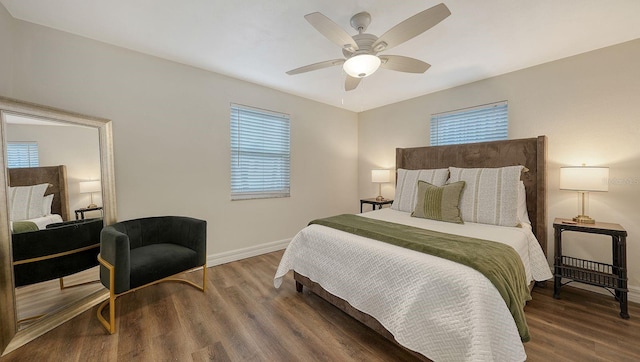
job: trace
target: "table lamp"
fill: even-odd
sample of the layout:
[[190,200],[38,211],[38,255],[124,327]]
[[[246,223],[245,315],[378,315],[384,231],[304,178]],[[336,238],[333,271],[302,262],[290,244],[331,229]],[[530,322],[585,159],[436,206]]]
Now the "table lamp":
[[579,223],[592,224],[596,222],[586,214],[588,207],[584,205],[588,200],[588,196],[589,192],[604,192],[608,191],[609,167],[588,167],[584,166],[566,167],[560,167],[560,190],[568,190],[577,191],[580,199],[581,209],[579,215],[572,219]]
[[378,183],[379,187],[379,194],[376,198],[376,201],[384,201],[384,199],[382,195],[381,194],[381,184],[383,183],[387,183],[391,181],[391,174],[390,170],[386,169],[377,169],[371,171],[371,176],[373,184],[374,183]]
[[93,193],[100,192],[101,192],[101,185],[100,180],[94,180],[90,181],[83,181],[79,182],[79,192],[82,193],[88,193],[90,194],[91,200],[90,204],[85,208],[96,208],[97,206],[98,205],[94,204],[93,197]]

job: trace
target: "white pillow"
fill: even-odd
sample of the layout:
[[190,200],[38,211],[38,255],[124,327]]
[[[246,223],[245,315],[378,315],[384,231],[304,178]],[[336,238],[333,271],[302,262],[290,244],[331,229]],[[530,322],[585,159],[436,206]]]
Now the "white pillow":
[[417,186],[418,180],[424,181],[436,186],[440,187],[444,186],[448,178],[449,170],[445,169],[413,170],[397,169],[398,175],[396,189],[394,200],[391,206],[392,209],[407,212],[413,212],[417,201]]
[[43,211],[42,209],[43,215],[41,216],[44,216],[51,215],[52,201],[53,203],[54,194],[49,194],[51,195],[44,196],[43,201]]
[[520,181],[518,187],[518,197],[517,216],[519,224],[527,224],[532,225],[528,215],[526,200],[526,192],[525,187],[523,181]]
[[520,181],[520,177],[523,166],[510,166],[499,168],[460,168],[450,167],[450,182],[465,181],[466,185],[460,200],[460,208],[463,221],[514,227],[518,225],[518,189]]
[[27,220],[42,217],[43,213],[44,193],[48,187],[48,183],[30,186],[25,186],[9,187],[10,221],[16,221]]

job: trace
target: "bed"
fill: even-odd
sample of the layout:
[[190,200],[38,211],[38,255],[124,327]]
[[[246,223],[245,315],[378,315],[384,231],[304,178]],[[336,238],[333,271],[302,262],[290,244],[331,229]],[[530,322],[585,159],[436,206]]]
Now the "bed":
[[[313,224],[299,232],[286,249],[274,279],[274,285],[278,288],[287,273],[293,269],[297,291],[301,291],[304,286],[371,328],[412,352],[420,359],[467,361],[474,360],[525,360],[522,333],[500,293],[486,276],[465,265],[321,225]],[[522,165],[521,178],[526,196],[526,208],[531,226],[509,227],[474,223],[454,224],[410,217],[408,212],[386,209],[361,214],[361,219],[376,219],[419,228],[458,234],[508,244],[519,254],[526,273],[526,284],[549,279],[552,275],[546,260],[545,168],[546,160],[546,137],[461,145],[396,149],[396,169],[401,170],[439,169],[451,167],[466,168],[492,168]]]
[[[99,251],[99,237],[103,224],[102,219],[70,220],[66,166],[61,165],[46,167],[16,168],[8,169],[10,189],[9,196],[10,202],[12,237],[12,248],[15,288],[54,279],[60,279],[60,288],[65,288],[62,278],[98,265],[97,258]],[[24,198],[16,198],[14,190],[21,187],[23,191],[29,188],[27,201],[34,204],[36,199],[41,205],[45,204],[44,200],[48,195],[50,206],[46,204],[38,214],[31,214],[37,207],[15,205],[19,199],[22,203]],[[37,215],[33,219],[28,215]]]
[[45,229],[46,225],[70,220],[69,200],[66,168],[65,164],[56,166],[19,168],[12,168],[8,169],[9,187],[30,186],[44,184],[48,184],[43,196],[53,195],[50,211],[45,215],[32,219],[26,219],[35,223],[39,229]]

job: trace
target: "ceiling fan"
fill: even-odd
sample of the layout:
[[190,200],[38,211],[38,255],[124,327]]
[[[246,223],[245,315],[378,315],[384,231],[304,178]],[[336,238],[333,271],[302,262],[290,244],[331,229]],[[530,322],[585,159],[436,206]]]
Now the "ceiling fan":
[[416,73],[424,73],[431,65],[415,58],[396,55],[377,55],[377,53],[388,50],[415,37],[436,25],[451,14],[446,5],[440,3],[409,18],[398,24],[379,37],[365,32],[371,21],[370,13],[362,12],[354,15],[350,20],[351,26],[358,31],[357,35],[351,36],[337,24],[321,13],[316,12],[305,15],[305,19],[323,35],[331,41],[341,47],[345,59],[334,59],[305,66],[288,71],[287,74],[293,75],[321,69],[333,66],[342,65],[347,75],[345,86],[346,92],[355,89],[363,78],[372,74],[380,67],[401,72]]

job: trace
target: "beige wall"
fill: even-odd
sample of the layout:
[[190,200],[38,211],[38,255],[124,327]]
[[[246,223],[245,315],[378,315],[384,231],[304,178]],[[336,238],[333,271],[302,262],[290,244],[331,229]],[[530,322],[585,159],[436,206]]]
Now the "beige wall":
[[[368,111],[359,114],[359,197],[370,197],[376,194],[378,188],[370,182],[370,169],[378,167],[392,167],[395,163],[395,147],[428,146],[430,114],[503,100],[509,101],[509,138],[523,138],[548,135],[548,188],[549,260],[552,264],[553,239],[551,223],[554,217],[571,217],[577,214],[577,196],[572,192],[559,190],[559,167],[566,165],[598,165],[609,166],[611,180],[608,193],[591,193],[589,214],[597,220],[619,223],[629,232],[628,249],[629,279],[634,299],[640,301],[640,264],[635,262],[640,259],[640,110],[640,39],[481,81]],[[609,240],[596,236],[580,239],[570,233],[565,236],[564,250],[572,255],[606,262],[611,260],[611,248]],[[389,184],[383,191],[384,196],[393,197],[394,188]]]
[[5,8],[0,4],[0,64],[0,96],[5,96],[7,97],[11,95],[12,81],[12,71],[13,59],[11,50],[13,45],[13,26],[14,20]]
[[[53,126],[8,124],[6,128],[6,141],[23,142],[29,141],[38,143],[39,161],[40,166],[50,166],[65,165],[67,170],[70,216],[75,217],[73,211],[82,207],[86,207],[90,202],[90,195],[79,193],[79,181],[100,179],[100,162],[98,130],[84,127],[66,126]],[[100,194],[96,193],[94,197],[94,203],[102,205]],[[100,216],[99,210],[85,215],[87,217],[96,217]]]
[[[208,253],[211,259],[245,248],[258,248],[265,243],[283,241],[292,237],[313,218],[357,210],[357,114],[256,85],[21,21],[15,20],[14,49],[15,53],[13,97],[29,101],[113,120],[118,218],[122,220],[138,217],[171,214],[192,216],[208,220]],[[291,197],[278,199],[230,201],[230,166],[229,107],[231,102],[287,113],[291,120]]]
[[[635,298],[640,294],[640,266],[633,262],[640,254],[640,210],[640,158],[638,116],[640,112],[640,71],[635,60],[640,59],[640,39],[611,47],[356,114],[252,84],[9,18],[0,5],[0,45],[10,46],[14,52],[13,64],[0,56],[0,93],[29,101],[112,119],[114,127],[118,212],[120,219],[151,215],[182,214],[209,220],[209,255],[218,255],[290,238],[312,218],[344,212],[356,212],[358,198],[375,196],[378,188],[370,182],[370,168],[394,167],[394,148],[428,145],[429,114],[502,100],[509,100],[510,138],[532,137],[543,134],[549,136],[548,203],[550,251],[552,217],[577,214],[577,202],[574,193],[558,190],[558,170],[561,165],[605,165],[611,167],[611,191],[592,195],[590,215],[599,220],[617,222],[626,227],[630,235],[628,245],[630,281]],[[229,196],[229,102],[244,104],[289,113],[292,121],[292,190],[290,198],[231,202]],[[611,255],[608,243],[595,237],[581,241],[568,234],[566,251],[576,256],[605,261]],[[393,185],[384,185],[383,195],[393,197]],[[6,36],[6,28],[12,29],[13,35]]]

